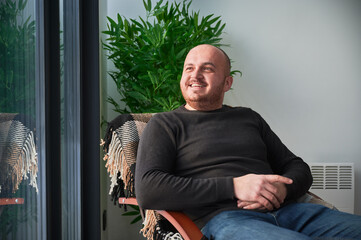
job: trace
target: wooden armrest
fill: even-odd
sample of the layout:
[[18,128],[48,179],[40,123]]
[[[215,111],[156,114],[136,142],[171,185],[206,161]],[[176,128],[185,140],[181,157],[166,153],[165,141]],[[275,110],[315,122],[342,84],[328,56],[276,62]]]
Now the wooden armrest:
[[24,198],[0,198],[0,205],[9,205],[24,204]]
[[322,198],[313,193],[309,191],[307,193],[313,197],[315,197],[317,199],[322,200]]
[[119,198],[119,204],[124,204],[133,205],[137,205],[138,207],[138,204],[136,198],[125,198],[121,197],[123,198]]
[[[199,240],[204,236],[196,225],[188,216],[181,212],[172,211],[158,210],[157,211],[157,212],[167,219],[176,229],[182,236],[185,240]],[[119,203],[122,204],[138,205],[136,198],[119,198]]]
[[202,232],[200,230],[196,225],[188,216],[181,212],[171,211],[158,210],[157,212],[159,213],[169,221],[177,230],[182,236],[185,240],[200,240],[203,236]]

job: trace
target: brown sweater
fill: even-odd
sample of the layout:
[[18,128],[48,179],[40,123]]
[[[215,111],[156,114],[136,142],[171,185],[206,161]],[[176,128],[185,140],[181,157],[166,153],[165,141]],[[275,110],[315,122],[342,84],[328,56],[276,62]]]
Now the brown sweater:
[[237,209],[233,186],[233,178],[251,173],[260,174],[278,174],[293,179],[293,185],[287,185],[288,195],[286,200],[290,201],[306,193],[312,183],[312,177],[308,165],[300,158],[294,155],[279,139],[261,116],[249,108],[224,106],[220,109],[209,112],[189,111],[183,106],[174,111],[158,114],[151,119],[143,133],[139,144],[136,168],[135,185],[136,195],[140,206],[146,209],[159,209],[184,211],[201,228],[214,216],[220,212],[226,210]]

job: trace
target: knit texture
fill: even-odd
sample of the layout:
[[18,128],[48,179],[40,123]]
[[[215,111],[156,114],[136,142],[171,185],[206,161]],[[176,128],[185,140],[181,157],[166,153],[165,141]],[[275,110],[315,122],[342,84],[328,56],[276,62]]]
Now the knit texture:
[[9,197],[18,190],[20,183],[25,179],[30,179],[30,186],[34,187],[38,193],[37,180],[38,164],[37,155],[33,132],[18,119],[18,114],[0,113],[0,197]]
[[[113,201],[116,202],[119,197],[135,197],[134,185],[135,167],[138,145],[141,135],[147,123],[154,114],[122,114],[109,123],[104,139],[102,142],[103,148],[105,152],[104,161],[106,161],[106,167],[111,180],[110,191]],[[147,239],[160,239],[155,230],[158,222],[161,217],[154,210],[146,210],[145,219],[143,223],[144,227],[141,231]]]

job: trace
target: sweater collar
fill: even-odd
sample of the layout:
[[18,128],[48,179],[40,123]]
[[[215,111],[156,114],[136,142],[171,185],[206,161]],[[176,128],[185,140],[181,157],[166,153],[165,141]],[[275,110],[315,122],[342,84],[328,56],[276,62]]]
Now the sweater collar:
[[180,106],[177,110],[181,112],[185,112],[192,113],[192,112],[197,113],[211,113],[224,112],[228,110],[229,108],[230,107],[226,105],[222,105],[222,107],[218,109],[210,111],[203,111],[193,110],[189,110],[185,108],[185,104],[184,104]]

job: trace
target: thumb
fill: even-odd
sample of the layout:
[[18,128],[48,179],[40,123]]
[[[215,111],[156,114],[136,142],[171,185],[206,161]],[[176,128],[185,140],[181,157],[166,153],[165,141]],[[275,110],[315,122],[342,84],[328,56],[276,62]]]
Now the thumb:
[[293,182],[293,180],[289,178],[283,176],[277,175],[267,175],[267,180],[273,183],[276,182],[280,182],[286,184],[292,184]]

